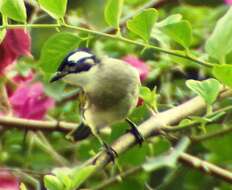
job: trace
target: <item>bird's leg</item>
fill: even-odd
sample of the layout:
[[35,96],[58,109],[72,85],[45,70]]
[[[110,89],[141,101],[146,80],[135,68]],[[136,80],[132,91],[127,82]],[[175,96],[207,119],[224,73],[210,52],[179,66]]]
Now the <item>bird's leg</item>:
[[138,132],[137,125],[135,123],[128,118],[126,118],[126,121],[129,125],[131,129],[127,131],[133,134],[136,139],[136,142],[141,146],[144,140],[144,138],[139,131]]
[[[92,133],[98,140],[103,147],[104,147],[106,152],[109,156],[111,161],[114,162],[116,157],[118,157],[118,155],[116,151],[110,146],[102,140],[102,139],[97,132],[97,131],[92,129]],[[94,164],[96,161],[97,160],[94,160]]]

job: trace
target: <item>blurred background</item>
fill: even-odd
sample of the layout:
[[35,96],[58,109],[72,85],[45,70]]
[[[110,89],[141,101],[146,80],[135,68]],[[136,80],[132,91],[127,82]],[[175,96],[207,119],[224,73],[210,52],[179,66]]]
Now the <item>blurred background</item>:
[[[65,29],[33,28],[28,28],[28,33],[20,34],[12,44],[5,39],[13,35],[8,32],[0,47],[0,71],[5,74],[2,80],[6,85],[5,93],[9,100],[10,110],[8,114],[1,111],[1,116],[7,115],[30,119],[54,121],[54,120],[71,122],[78,124],[80,120],[78,93],[73,87],[60,82],[51,86],[47,81],[47,77],[40,68],[38,62],[44,43],[59,30],[77,33],[77,31]],[[94,137],[79,143],[70,142],[64,137],[68,134],[61,131],[26,131],[21,129],[0,127],[0,170],[0,184],[9,182],[16,190],[20,181],[23,181],[29,189],[37,189],[44,174],[57,167],[72,167],[85,161],[99,151],[100,145]],[[201,80],[211,77],[209,70],[187,60],[148,49],[143,50],[143,48],[116,40],[92,36],[79,32],[79,36],[89,39],[81,42],[80,47],[89,47],[98,57],[106,55],[124,60],[138,69],[142,83],[156,94],[152,98],[152,106],[155,111],[162,111],[174,107],[196,95],[185,86],[186,80],[191,79]],[[139,10],[150,7],[156,8],[159,12],[158,22],[171,15],[182,15],[183,19],[190,21],[193,31],[193,38],[190,50],[196,56],[204,59],[207,55],[204,50],[205,42],[212,31],[218,19],[223,16],[232,2],[227,0],[125,0],[123,10],[121,27],[123,36],[136,40],[139,38],[125,28],[125,20],[136,14]],[[137,171],[119,181],[100,189],[115,190],[137,189],[182,190],[232,190],[232,186],[222,181],[181,164],[177,164],[174,168],[162,168],[153,172]],[[104,8],[106,0],[69,0],[65,20],[68,24],[113,34],[115,29],[109,28],[104,20]],[[230,146],[232,142],[232,134],[228,134],[218,138],[213,138],[197,143],[190,147],[189,152],[192,154],[228,169],[232,169],[232,150]],[[168,151],[171,146],[170,142],[162,137],[154,137],[140,147],[136,146],[119,157],[118,162],[122,171],[126,171],[137,167],[144,163],[149,157],[154,157]],[[36,1],[25,0],[29,23],[56,23],[53,19],[38,7]],[[83,185],[83,187],[97,187],[101,182],[118,173],[117,167],[111,164],[102,171],[96,174]],[[152,38],[150,43],[164,48],[181,50],[180,46],[155,28],[152,32]],[[151,111],[141,99],[130,118],[138,124],[150,117]],[[122,122],[115,125],[111,133],[106,130],[103,135],[106,141],[110,143],[126,132],[127,124]],[[207,132],[213,132],[222,127],[231,125],[231,115],[229,111],[226,116],[221,117],[218,123],[207,124]],[[25,42],[24,52],[16,54],[7,54],[6,49],[22,43]],[[200,126],[183,133],[188,135],[200,135],[205,134],[205,126]],[[215,106],[228,105],[232,104],[232,99],[228,98]],[[182,137],[182,133],[177,133],[176,137]],[[227,57],[230,62],[232,54]],[[9,21],[12,25],[15,21]],[[11,61],[7,60],[10,56]],[[7,67],[3,66],[6,62]]]

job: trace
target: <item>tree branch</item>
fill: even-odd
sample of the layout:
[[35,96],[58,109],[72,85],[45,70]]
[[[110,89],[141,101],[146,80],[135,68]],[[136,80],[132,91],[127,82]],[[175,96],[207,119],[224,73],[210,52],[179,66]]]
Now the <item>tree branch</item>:
[[230,172],[226,170],[215,165],[200,159],[194,156],[184,153],[183,152],[179,158],[179,160],[180,162],[185,164],[189,166],[197,169],[209,175],[211,175],[228,182],[228,183],[232,184],[232,172]]
[[[222,168],[203,160],[199,159],[199,158],[186,153],[182,153],[179,158],[179,162],[180,162],[192,168],[195,168],[208,175],[211,175],[228,182],[231,183],[232,183],[232,173]],[[126,177],[137,173],[143,170],[144,169],[140,166],[136,166],[122,173],[112,177],[104,181],[95,187],[93,187],[93,190],[97,190],[104,189],[109,186]]]
[[193,137],[190,139],[194,142],[192,143],[196,143],[210,139],[215,137],[222,136],[231,132],[232,132],[232,127],[228,127],[224,128],[215,132],[204,134],[206,135],[196,136],[198,137]]
[[11,128],[21,128],[31,130],[35,130],[50,131],[54,131],[69,132],[73,129],[77,127],[77,124],[73,123],[64,122],[54,121],[43,121],[24,119],[19,118],[4,116],[0,116],[0,125]]
[[[164,128],[167,126],[173,125],[177,123],[183,119],[199,111],[200,111],[206,107],[204,100],[200,97],[196,97],[176,107],[160,113],[150,118],[142,123],[138,128],[139,132],[146,138],[158,133]],[[42,130],[49,131],[56,130],[66,132],[68,132],[77,126],[76,124],[64,122],[50,121],[41,121],[22,119],[3,116],[0,116],[0,125],[6,126],[8,127],[25,128],[33,130]],[[223,169],[206,162],[194,157],[187,155],[185,155],[180,158],[181,161],[190,165],[193,167],[196,167],[209,174],[213,175],[232,183],[232,179],[227,170],[225,173]],[[136,139],[132,134],[128,133],[118,138],[112,145],[112,147],[119,155],[127,150],[132,146],[136,144]],[[88,165],[92,164],[95,159],[96,170],[94,171],[98,171],[98,169],[103,167],[110,162],[110,158],[106,152],[100,152],[94,157],[85,162],[84,165]],[[227,97],[232,95],[232,91],[228,90],[223,90],[220,94],[219,99]],[[210,168],[210,173],[205,170],[205,166]],[[201,165],[195,165],[196,161]]]
[[[138,128],[139,131],[146,139],[158,132],[164,127],[167,126],[172,125],[177,123],[188,116],[194,114],[194,113],[203,109],[207,106],[206,105],[204,101],[201,97],[198,96],[176,107],[160,113],[150,118],[142,123]],[[134,136],[130,133],[126,133],[126,134],[122,136],[114,142],[111,146],[118,154],[120,154],[124,152],[130,148],[132,146],[136,144],[136,140]],[[94,160],[94,162],[96,166],[95,171],[97,171],[101,168],[102,168],[110,162],[110,158],[108,154],[104,151],[103,151],[101,152],[100,152],[94,157],[86,161],[83,165],[92,165]],[[232,92],[229,90],[225,90],[220,93],[219,99],[220,98],[224,98],[229,96],[232,95]],[[214,174],[219,176],[219,173]],[[224,174],[222,174],[222,179],[224,176]],[[214,170],[210,171],[214,173]],[[183,157],[183,159],[185,158],[187,157]],[[218,170],[216,171],[220,171],[222,170]],[[232,183],[232,179],[230,182]]]
[[120,179],[124,180],[121,178],[124,178],[128,176],[136,173],[142,170],[142,167],[140,166],[136,166],[138,167],[134,167],[122,173],[117,175],[110,178],[105,181],[104,181],[100,184],[95,187],[92,188],[92,190],[97,190],[104,189],[110,185],[111,185],[116,182],[121,180],[118,179]]

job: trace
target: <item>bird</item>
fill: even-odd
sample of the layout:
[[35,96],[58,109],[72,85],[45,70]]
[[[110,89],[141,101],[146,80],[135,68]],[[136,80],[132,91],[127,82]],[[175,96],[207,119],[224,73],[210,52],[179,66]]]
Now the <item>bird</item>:
[[78,88],[81,90],[81,113],[83,122],[80,125],[75,131],[75,140],[81,140],[87,138],[91,133],[96,136],[100,143],[105,146],[108,154],[114,159],[117,155],[117,153],[103,141],[99,135],[99,130],[103,128],[124,120],[128,123],[131,128],[130,132],[135,136],[136,140],[140,145],[143,141],[143,138],[137,129],[136,124],[129,119],[128,116],[136,106],[139,96],[139,89],[141,85],[138,71],[130,65],[119,59],[104,56],[100,58],[95,55],[88,48],[79,48],[74,50],[64,57],[56,72],[51,79],[50,82],[61,80]]

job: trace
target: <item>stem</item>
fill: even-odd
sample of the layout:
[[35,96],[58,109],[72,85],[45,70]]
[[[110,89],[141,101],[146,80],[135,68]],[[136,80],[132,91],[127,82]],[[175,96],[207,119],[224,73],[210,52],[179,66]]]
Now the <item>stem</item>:
[[[186,153],[182,153],[179,158],[179,161],[184,164],[190,167],[198,169],[204,173],[214,176],[230,183],[232,183],[232,173],[226,170],[208,162],[200,159],[199,158]],[[99,190],[104,189],[120,180],[117,179],[128,177],[127,176],[136,174],[137,173],[143,170],[144,169],[140,166],[136,166],[138,167],[134,167],[122,173],[112,177],[104,181],[92,189],[93,190]]]
[[192,137],[191,140],[195,143],[203,141],[216,137],[222,136],[228,133],[232,132],[232,127],[228,127],[223,129],[222,129],[212,133],[210,133],[203,135],[195,137]]
[[67,166],[69,163],[66,159],[56,152],[50,143],[45,139],[44,139],[43,134],[41,138],[41,134],[43,133],[39,132],[41,133],[33,134],[32,134],[31,138],[33,138],[33,141],[34,139],[36,145],[42,150],[46,153],[51,156],[51,157],[55,162],[61,166]]
[[[171,126],[165,127],[162,129],[166,132],[175,132],[187,129],[189,129],[190,126],[196,125],[202,123],[202,121],[194,120],[186,124],[175,126]],[[205,123],[211,123],[215,121],[220,118],[211,119],[211,118],[213,116],[219,113],[221,113],[229,110],[232,109],[232,106],[228,106],[223,108],[222,108],[214,112],[210,111],[211,113],[206,115],[206,119],[209,119],[211,120],[208,121],[206,120]]]
[[8,26],[8,22],[7,18],[3,13],[2,15],[2,24],[5,28],[6,27]]
[[211,175],[228,182],[228,183],[232,184],[232,172],[230,172],[226,170],[215,165],[200,159],[194,156],[184,153],[183,152],[179,158],[179,160],[180,162],[185,164],[189,166],[197,169],[209,175]]
[[105,181],[104,181],[100,184],[95,187],[91,188],[93,190],[97,190],[104,189],[110,185],[111,185],[116,182],[121,178],[123,178],[136,173],[142,170],[142,167],[141,166],[137,166],[137,167],[132,168],[122,173],[112,177]]
[[2,25],[1,27],[0,25],[0,29],[7,28],[7,29],[20,28],[52,28],[61,27],[61,25],[57,24],[9,24],[6,26]]
[[121,36],[109,34],[93,30],[77,26],[73,26],[65,23],[61,23],[59,24],[13,24],[9,24],[6,26],[0,26],[0,30],[2,28],[27,28],[52,28],[63,27],[76,30],[83,32],[84,32],[98,36],[109,38],[121,41],[139,46],[147,48],[150,48],[157,51],[162,52],[167,54],[176,56],[193,61],[199,64],[209,68],[213,67],[213,64],[203,61],[198,59],[193,56],[185,54],[180,53],[174,50],[166,49],[162,48],[152,45],[145,43],[140,42],[132,40],[129,39]]
[[51,121],[43,121],[24,119],[19,118],[4,116],[0,116],[0,125],[5,126],[8,128],[21,128],[30,130],[34,130],[51,131],[59,131],[67,133],[73,130],[73,129],[77,127],[77,124],[65,122]]

